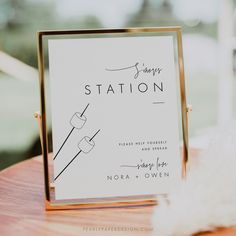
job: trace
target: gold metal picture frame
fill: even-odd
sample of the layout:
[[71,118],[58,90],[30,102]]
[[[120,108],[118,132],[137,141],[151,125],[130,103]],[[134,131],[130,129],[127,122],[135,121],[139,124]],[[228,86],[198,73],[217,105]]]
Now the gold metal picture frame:
[[156,28],[136,28],[114,29],[75,30],[66,30],[44,31],[37,32],[37,46],[38,60],[39,78],[41,111],[34,114],[39,123],[39,126],[43,160],[45,191],[45,204],[46,210],[75,209],[95,208],[114,207],[153,205],[158,202],[156,195],[145,195],[130,197],[126,196],[122,197],[91,199],[61,200],[55,200],[55,196],[52,169],[52,155],[49,150],[49,142],[47,120],[47,104],[51,102],[46,99],[46,80],[45,78],[46,68],[45,64],[47,60],[44,47],[46,46],[45,40],[51,37],[72,37],[72,38],[78,35],[83,36],[104,36],[108,35],[117,36],[124,35],[128,36],[131,35],[133,36],[143,34],[152,35],[157,33],[160,34],[174,34],[176,37],[177,62],[179,82],[179,89],[181,112],[181,121],[180,119],[182,135],[182,177],[186,177],[186,166],[188,159],[188,120],[187,113],[189,109],[186,104],[184,71],[181,27],[166,27],[160,28],[154,27]]

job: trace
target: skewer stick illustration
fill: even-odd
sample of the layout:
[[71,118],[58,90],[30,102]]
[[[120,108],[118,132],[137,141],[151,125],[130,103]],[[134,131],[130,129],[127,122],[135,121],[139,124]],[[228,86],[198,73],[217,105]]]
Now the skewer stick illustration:
[[66,142],[72,133],[75,128],[79,130],[80,129],[83,127],[87,120],[87,119],[84,115],[84,114],[87,109],[89,105],[89,102],[85,108],[82,113],[76,112],[72,117],[70,121],[71,126],[72,124],[72,128],[71,130],[64,141],[63,142],[53,159],[54,161],[58,155]]
[[71,160],[62,170],[55,178],[54,180],[55,182],[58,178],[69,166],[78,156],[81,152],[85,153],[86,154],[90,152],[94,147],[95,146],[95,142],[93,140],[95,137],[100,131],[100,128],[91,138],[87,136],[86,136],[81,140],[80,141],[78,145],[79,149],[80,149],[79,151]]

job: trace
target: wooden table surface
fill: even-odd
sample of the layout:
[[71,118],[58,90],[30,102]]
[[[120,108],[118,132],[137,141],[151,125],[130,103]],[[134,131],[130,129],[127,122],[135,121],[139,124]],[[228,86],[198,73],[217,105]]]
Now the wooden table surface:
[[[11,235],[34,235],[56,235],[97,236],[113,236],[120,235],[124,236],[143,235],[147,236],[152,234],[151,218],[154,207],[140,207],[128,208],[87,210],[45,211],[44,206],[43,168],[42,157],[37,157],[15,165],[0,172],[0,235],[6,236]],[[224,229],[211,233],[197,234],[203,236],[236,236],[236,227],[229,229]]]

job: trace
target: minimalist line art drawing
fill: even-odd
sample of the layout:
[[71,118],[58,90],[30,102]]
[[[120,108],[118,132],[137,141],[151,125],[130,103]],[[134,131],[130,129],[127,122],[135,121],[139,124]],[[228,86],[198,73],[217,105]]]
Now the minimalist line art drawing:
[[78,144],[78,148],[80,149],[79,151],[71,160],[62,170],[54,179],[55,182],[58,178],[69,166],[79,155],[82,152],[86,154],[87,154],[94,148],[95,144],[94,140],[93,140],[95,137],[100,131],[100,128],[91,138],[87,136],[86,135],[83,139],[82,138]]
[[79,142],[78,146],[81,151],[82,149],[82,152],[87,154],[88,153],[92,150],[95,145],[95,143],[92,139],[90,142],[90,138],[87,136],[86,136]]
[[76,112],[75,112],[70,121],[70,123],[72,127],[72,128],[67,136],[58,150],[56,154],[53,159],[54,161],[58,155],[65,144],[72,133],[74,129],[82,129],[82,128],[85,124],[87,120],[87,119],[84,115],[84,114],[87,109],[89,105],[89,102],[86,107],[84,109],[82,113]]

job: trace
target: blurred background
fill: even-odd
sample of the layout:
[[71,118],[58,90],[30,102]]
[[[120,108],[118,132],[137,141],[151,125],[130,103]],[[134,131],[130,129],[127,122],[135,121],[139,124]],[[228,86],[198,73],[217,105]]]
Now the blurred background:
[[51,29],[92,28],[114,27],[169,26],[178,25],[183,27],[183,41],[187,98],[188,103],[193,104],[193,112],[190,116],[190,146],[200,148],[206,145],[210,135],[215,129],[229,123],[235,119],[236,115],[236,14],[236,0],[230,0],[128,0],[121,0],[117,1],[105,0],[94,1],[74,0],[0,0],[0,170],[20,161],[41,153],[37,123],[33,117],[34,112],[39,110],[39,90],[37,72],[36,31]]

